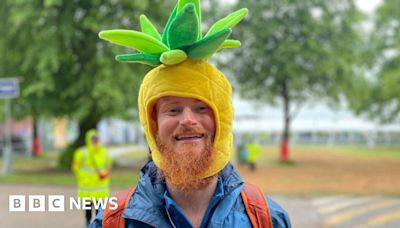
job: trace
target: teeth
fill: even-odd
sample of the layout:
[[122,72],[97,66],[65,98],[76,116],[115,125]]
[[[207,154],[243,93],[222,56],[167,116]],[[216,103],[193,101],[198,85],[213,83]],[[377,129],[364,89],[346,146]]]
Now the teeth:
[[204,136],[203,134],[197,134],[195,135],[191,135],[177,136],[175,137],[177,141],[178,140],[183,140],[187,139],[200,138]]

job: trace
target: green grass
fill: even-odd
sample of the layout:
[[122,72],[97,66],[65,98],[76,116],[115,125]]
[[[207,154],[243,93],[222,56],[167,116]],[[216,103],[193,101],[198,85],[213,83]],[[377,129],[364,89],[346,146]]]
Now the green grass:
[[[29,172],[42,170],[44,168],[55,168],[57,160],[59,153],[55,152],[46,152],[37,157],[35,157],[17,156],[13,157],[13,163],[12,165],[13,169],[24,172]],[[3,159],[0,159],[0,167],[4,166],[3,165]]]
[[127,188],[131,186],[136,185],[139,179],[139,170],[135,169],[129,169],[117,170],[119,169],[112,171],[110,178],[110,183],[111,187],[123,188]]
[[[0,183],[4,184],[6,183],[19,184],[42,185],[65,186],[76,186],[76,179],[73,173],[69,172],[62,173],[58,172],[50,173],[23,173],[15,172],[11,175],[7,176],[0,176]],[[132,170],[128,172],[123,170],[114,170],[110,178],[110,183],[111,187],[122,188],[126,188],[131,186],[137,183],[139,178],[138,171],[136,170]]]
[[[71,170],[60,170],[56,168],[56,164],[59,153],[55,152],[47,152],[37,157],[31,158],[18,156],[13,159],[13,173],[7,177],[0,174],[0,183],[30,184],[35,185],[73,186],[76,186],[76,179]],[[116,167],[112,172],[110,179],[111,187],[124,188],[131,186],[136,183],[137,184],[139,171],[137,168],[122,168]],[[131,153],[135,156],[131,156],[132,159],[137,158],[146,157],[144,156],[135,155],[138,153]],[[126,156],[117,157],[117,159],[128,159],[130,153]],[[3,160],[0,160],[0,173],[3,169]],[[144,154],[144,152],[139,154]]]
[[[76,180],[74,175],[71,171],[65,170],[60,170],[56,168],[56,163],[59,153],[55,152],[47,152],[38,157],[33,158],[21,157],[15,157],[13,164],[13,174],[9,176],[4,176],[0,175],[0,183],[19,183],[41,185],[76,186]],[[296,153],[301,153],[301,151],[306,151],[318,153],[323,153],[338,154],[346,156],[360,158],[364,157],[369,158],[377,158],[400,159],[400,148],[380,147],[374,148],[350,146],[335,146],[331,147],[319,146],[291,146],[291,151],[292,155]],[[122,168],[117,166],[112,172],[111,179],[111,186],[116,187],[125,188],[137,183],[140,165],[145,161],[148,155],[148,151],[134,151],[115,158],[115,162],[122,161],[127,161],[134,160],[138,161],[137,166],[133,167]],[[264,152],[259,161],[266,164],[281,165],[279,161],[279,146],[265,146]],[[289,167],[297,167],[296,160],[285,165]],[[0,172],[2,172],[4,162],[0,159]],[[232,160],[235,160],[235,154],[232,154]]]
[[[31,158],[22,156],[17,156],[13,158],[12,170],[13,170],[12,174],[8,176],[0,175],[0,183],[18,183],[22,184],[45,185],[66,186],[70,186],[75,185],[76,181],[74,176],[70,171],[59,170],[55,169],[57,160],[59,153],[55,152],[45,152],[39,156]],[[0,167],[2,171],[3,165],[3,160],[0,160]]]
[[75,177],[71,174],[31,174],[27,173],[23,174],[19,173],[13,173],[12,175],[8,176],[0,176],[0,182],[3,183],[17,183],[22,184],[43,185],[68,186],[72,186],[76,184],[76,182]]
[[[355,146],[351,145],[347,146],[334,146],[330,147],[317,145],[294,145],[290,147],[290,153],[289,157],[292,158],[294,154],[304,151],[316,153],[328,153],[334,155],[340,155],[359,158],[373,158],[396,159],[400,159],[400,147],[387,147],[379,146],[381,147],[370,148],[366,146]],[[263,153],[259,160],[263,163],[269,164],[271,165],[279,163],[279,146],[268,146],[263,146]]]
[[379,158],[396,159],[400,159],[400,147],[380,147],[370,148],[366,146],[335,146],[331,147],[319,146],[295,146],[291,149],[298,150],[307,150],[311,152],[317,152],[337,154],[353,157]]
[[116,157],[115,160],[135,160],[146,159],[148,156],[148,151],[146,150],[138,150],[134,151],[131,151],[124,154]]

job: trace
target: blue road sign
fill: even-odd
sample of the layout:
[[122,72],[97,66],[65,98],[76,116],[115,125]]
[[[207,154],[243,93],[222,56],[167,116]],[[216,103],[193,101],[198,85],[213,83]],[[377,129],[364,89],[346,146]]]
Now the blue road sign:
[[19,87],[18,80],[16,79],[1,79],[0,77],[0,98],[9,98],[18,97],[19,95]]

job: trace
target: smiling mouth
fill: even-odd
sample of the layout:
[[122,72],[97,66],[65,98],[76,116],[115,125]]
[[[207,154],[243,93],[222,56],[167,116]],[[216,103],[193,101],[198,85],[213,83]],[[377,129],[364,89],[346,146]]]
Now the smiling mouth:
[[175,136],[175,140],[179,141],[190,140],[200,139],[205,137],[205,135],[203,134],[193,134],[189,135],[181,135]]

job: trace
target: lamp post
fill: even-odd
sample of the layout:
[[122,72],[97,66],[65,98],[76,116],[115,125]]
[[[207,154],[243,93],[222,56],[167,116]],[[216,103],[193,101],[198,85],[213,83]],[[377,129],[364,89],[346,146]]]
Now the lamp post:
[[3,158],[4,160],[3,175],[8,175],[12,173],[12,151],[11,128],[11,123],[10,119],[11,113],[11,105],[10,103],[12,98],[15,98],[19,96],[19,82],[17,77],[10,78],[0,78],[0,98],[5,100],[4,104],[5,122],[4,137]]

